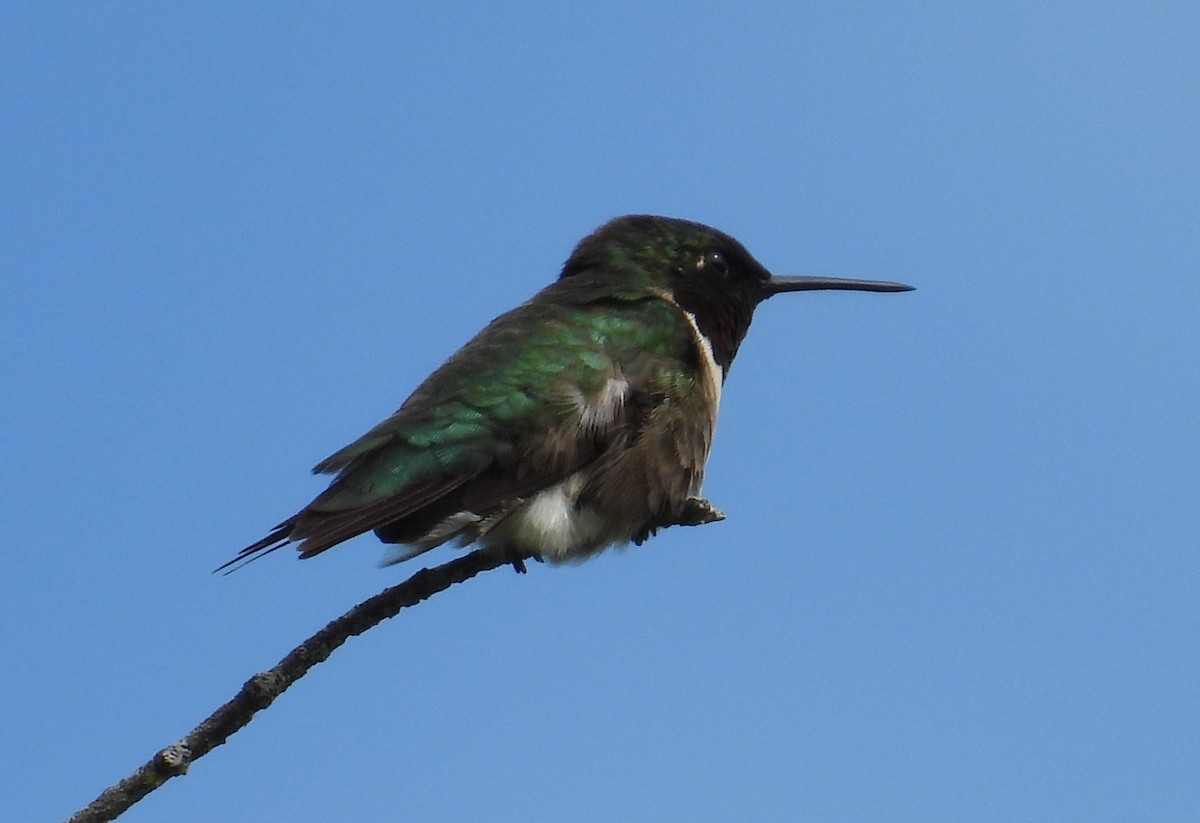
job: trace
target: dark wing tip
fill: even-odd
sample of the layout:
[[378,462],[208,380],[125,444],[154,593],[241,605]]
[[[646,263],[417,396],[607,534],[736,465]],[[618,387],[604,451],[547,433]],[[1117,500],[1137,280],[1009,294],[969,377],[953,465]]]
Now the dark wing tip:
[[244,548],[232,559],[214,569],[212,573],[220,573],[227,575],[291,542],[290,534],[295,522],[295,518],[291,518],[278,526],[268,535]]

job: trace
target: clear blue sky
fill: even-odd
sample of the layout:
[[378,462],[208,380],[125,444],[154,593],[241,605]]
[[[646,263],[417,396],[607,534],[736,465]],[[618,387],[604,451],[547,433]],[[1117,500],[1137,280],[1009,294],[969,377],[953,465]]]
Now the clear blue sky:
[[649,212],[701,220],[733,233],[775,272],[890,278],[919,286],[909,295],[830,293],[783,296],[762,309],[729,378],[706,493],[730,518],[572,567],[490,572],[350,642],[245,729],[124,817],[128,821],[292,820],[1063,821],[1200,819],[1200,53],[1197,3],[775,4],[445,4],[423,12],[393,5],[12,3],[0,28],[0,441],[2,445],[0,623],[4,651],[1,818],[60,820],[192,726],[314,629],[417,567],[377,568],[382,547],[368,536],[306,563],[280,552],[228,578],[208,572],[324,488],[307,469],[389,413],[428,372],[487,321],[549,283],[577,239],[618,213]]

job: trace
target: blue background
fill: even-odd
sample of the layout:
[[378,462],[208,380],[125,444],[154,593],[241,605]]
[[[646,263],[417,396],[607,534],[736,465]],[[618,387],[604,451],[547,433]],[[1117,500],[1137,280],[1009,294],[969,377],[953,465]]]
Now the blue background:
[[549,283],[578,238],[615,214],[644,211],[701,220],[733,233],[776,273],[879,277],[917,284],[911,295],[826,293],[784,296],[764,306],[731,374],[705,492],[730,518],[573,567],[489,572],[351,641],[227,743],[136,807],[123,820],[1148,820],[1200,820],[1200,561],[1198,557],[1200,302],[1200,7],[1194,3],[814,4],[439,4],[9,4],[0,31],[0,344],[3,566],[0,582],[3,819],[60,820],[187,730],[312,631],[420,565],[377,569],[381,546],[365,537],[303,564],[281,552],[228,578],[208,572],[324,488],[306,470],[389,413],[432,368],[490,319]]

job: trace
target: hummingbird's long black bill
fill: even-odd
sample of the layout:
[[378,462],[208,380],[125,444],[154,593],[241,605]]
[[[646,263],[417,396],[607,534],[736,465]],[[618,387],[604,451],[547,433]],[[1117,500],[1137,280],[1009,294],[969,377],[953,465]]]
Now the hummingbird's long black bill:
[[883,292],[900,292],[914,290],[914,287],[903,283],[811,276],[773,276],[763,283],[763,300],[779,293],[809,290],[849,290]]

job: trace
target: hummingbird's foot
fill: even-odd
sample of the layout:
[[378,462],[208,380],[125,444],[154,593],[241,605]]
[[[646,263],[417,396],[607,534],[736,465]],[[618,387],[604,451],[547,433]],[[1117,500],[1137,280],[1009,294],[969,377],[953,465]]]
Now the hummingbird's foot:
[[540,554],[534,553],[527,554],[511,548],[508,552],[508,560],[516,573],[523,574],[527,573],[526,559],[531,559],[539,563],[543,563],[544,561]]
[[633,538],[634,545],[640,545],[656,533],[658,529],[677,525],[694,526],[725,520],[726,516],[724,512],[716,508],[710,501],[700,498],[689,498],[674,519],[659,522],[645,528]]
[[691,526],[702,525],[727,519],[725,513],[716,507],[708,500],[701,498],[688,498],[676,522],[663,525],[684,525]]

